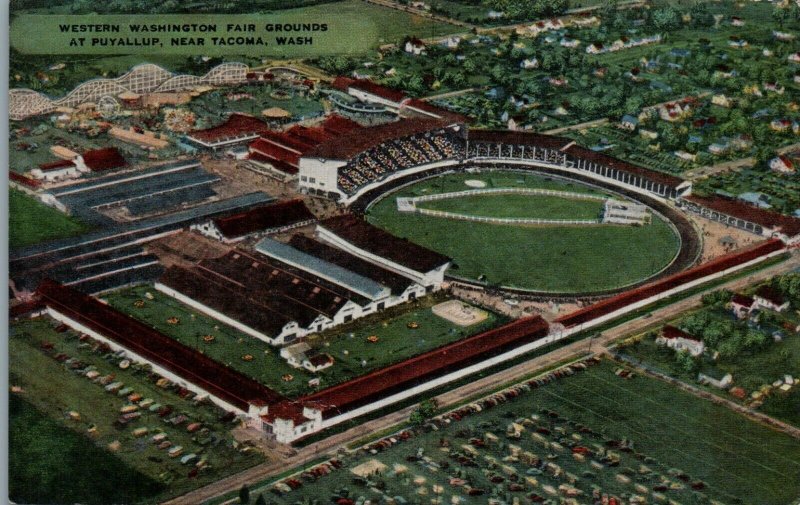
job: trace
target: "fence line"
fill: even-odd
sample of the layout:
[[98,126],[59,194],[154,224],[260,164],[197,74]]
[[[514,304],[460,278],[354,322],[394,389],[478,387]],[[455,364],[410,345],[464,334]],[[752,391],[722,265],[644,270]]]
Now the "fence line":
[[483,216],[476,216],[426,209],[417,208],[416,212],[424,215],[447,218],[466,221],[480,222],[496,224],[528,224],[543,225],[550,224],[563,225],[567,224],[584,225],[598,225],[602,224],[601,220],[569,220],[529,218],[506,218]]

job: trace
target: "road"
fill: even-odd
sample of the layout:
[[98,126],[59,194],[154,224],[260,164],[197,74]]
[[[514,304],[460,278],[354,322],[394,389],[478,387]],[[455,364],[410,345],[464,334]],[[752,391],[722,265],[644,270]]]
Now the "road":
[[[436,399],[440,407],[452,406],[468,398],[493,391],[499,387],[539,371],[589,352],[596,353],[606,352],[609,345],[621,338],[641,333],[700,305],[702,296],[708,292],[726,288],[734,291],[776,275],[800,268],[800,255],[795,253],[790,259],[742,278],[736,279],[694,295],[608,330],[595,338],[578,341],[532,359],[439,395]],[[196,505],[218,496],[240,489],[243,484],[251,485],[283,472],[290,468],[302,465],[322,455],[333,455],[341,448],[362,438],[367,434],[380,432],[406,421],[415,406],[410,406],[385,416],[366,422],[358,426],[298,450],[296,454],[286,458],[258,465],[242,472],[223,479],[166,502],[165,505]]]

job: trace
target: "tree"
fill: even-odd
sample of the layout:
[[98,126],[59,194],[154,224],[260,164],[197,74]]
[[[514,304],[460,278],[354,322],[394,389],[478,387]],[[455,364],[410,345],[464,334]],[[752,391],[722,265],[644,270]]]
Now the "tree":
[[678,364],[683,371],[693,374],[697,370],[698,366],[697,360],[691,356],[689,352],[684,350],[676,353],[675,357]]
[[239,500],[240,504],[249,504],[250,500],[250,496],[249,489],[247,485],[243,485],[240,489],[239,492]]
[[434,416],[438,408],[438,402],[434,399],[429,399],[420,403],[418,407],[411,414],[409,420],[412,424],[418,425],[422,425],[429,419]]
[[652,15],[652,22],[654,27],[660,30],[668,31],[677,29],[681,27],[681,15],[674,7],[665,7],[660,9],[655,10]]
[[772,12],[772,16],[774,20],[778,23],[780,28],[782,29],[785,22],[790,18],[791,14],[789,9],[776,5]]
[[690,12],[692,23],[695,27],[710,27],[714,25],[714,18],[705,3],[698,1],[691,7]]
[[266,505],[266,501],[263,495],[264,494],[259,494],[255,502],[255,505]]

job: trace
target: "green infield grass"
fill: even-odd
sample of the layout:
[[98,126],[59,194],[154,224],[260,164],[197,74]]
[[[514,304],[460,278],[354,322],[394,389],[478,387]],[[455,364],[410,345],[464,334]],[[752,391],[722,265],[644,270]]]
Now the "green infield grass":
[[603,203],[599,201],[583,200],[557,196],[512,194],[504,195],[496,195],[488,194],[433,201],[419,202],[416,207],[434,210],[476,216],[511,218],[564,219],[587,220],[597,219],[602,215]]
[[87,225],[39,202],[22,192],[14,189],[9,189],[9,247],[13,249],[51,240],[77,235],[88,230]]
[[[369,209],[367,218],[370,222],[399,236],[452,257],[455,264],[448,273],[454,276],[483,281],[488,284],[554,292],[585,292],[620,288],[647,278],[665,268],[675,257],[679,249],[679,239],[670,225],[657,217],[647,226],[546,226],[540,227],[490,224],[461,221],[397,211],[395,197],[409,197],[471,189],[463,182],[473,179],[484,181],[488,187],[518,187],[552,189],[561,191],[603,193],[577,183],[534,174],[510,172],[490,172],[478,174],[455,174],[430,179],[404,188],[388,196]],[[583,205],[591,202],[563,199],[558,204],[545,202],[539,207],[540,198],[517,198],[516,194],[512,197],[476,197],[467,199],[438,201],[437,205],[457,206],[461,212],[477,215],[491,211],[509,217],[518,212],[539,217],[561,219],[593,211]],[[434,202],[423,202],[427,206]]]

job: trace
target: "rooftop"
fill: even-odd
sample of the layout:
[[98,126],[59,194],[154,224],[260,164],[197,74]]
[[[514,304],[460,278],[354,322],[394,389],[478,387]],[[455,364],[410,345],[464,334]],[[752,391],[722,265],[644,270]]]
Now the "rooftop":
[[226,238],[236,238],[263,231],[289,226],[316,219],[300,198],[276,203],[271,203],[251,209],[245,212],[214,220],[215,225]]
[[719,196],[709,197],[703,197],[692,195],[683,199],[709,209],[756,224],[768,229],[778,229],[790,238],[800,234],[800,219],[783,215],[779,213],[759,208],[740,201]]
[[359,248],[417,272],[426,273],[449,263],[451,259],[443,255],[402,238],[397,237],[381,229],[371,225],[361,219],[350,214],[346,214],[325,220],[320,225],[349,243]]

